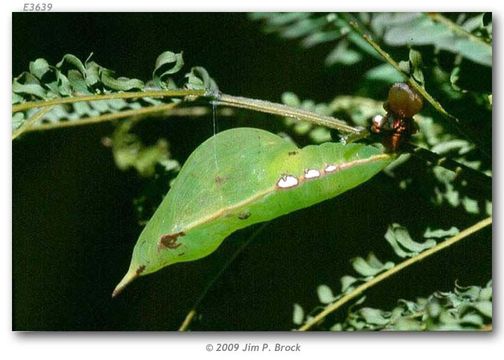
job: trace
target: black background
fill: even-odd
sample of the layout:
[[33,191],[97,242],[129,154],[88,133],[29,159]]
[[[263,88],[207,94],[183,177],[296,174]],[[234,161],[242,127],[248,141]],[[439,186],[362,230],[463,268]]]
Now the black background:
[[[122,172],[115,167],[110,150],[101,145],[101,139],[113,130],[111,123],[28,134],[13,144],[13,329],[19,330],[176,330],[199,294],[232,254],[258,227],[246,229],[233,235],[211,256],[195,262],[176,265],[138,280],[116,299],[110,299],[111,291],[127,269],[132,248],[142,228],[137,224],[132,203],[144,184],[134,172]],[[324,46],[309,51],[260,31],[260,25],[248,20],[245,14],[197,13],[113,14],[76,13],[13,14],[13,76],[28,68],[29,61],[42,57],[54,64],[69,52],[84,60],[93,51],[95,61],[125,76],[147,80],[151,78],[156,57],[165,50],[183,51],[186,66],[204,66],[225,93],[277,101],[285,90],[293,91],[303,98],[327,101],[337,94],[352,93],[364,69],[360,66],[326,69],[323,62],[329,48]],[[371,181],[337,198],[275,220],[239,257],[210,291],[200,307],[200,315],[190,327],[195,330],[288,330],[292,328],[292,303],[300,303],[307,312],[317,305],[316,286],[326,283],[338,292],[340,276],[353,273],[348,259],[365,255],[372,249],[380,258],[397,260],[382,237],[389,223],[397,222],[407,226],[414,238],[420,238],[427,226],[448,228],[453,225],[463,229],[479,219],[449,207],[432,207],[425,195],[412,190],[402,192],[382,173]],[[392,308],[398,298],[414,299],[437,290],[452,290],[454,283],[483,285],[491,276],[490,233],[488,229],[369,290],[366,305]],[[212,122],[209,118],[174,119],[149,123],[153,131],[171,141],[173,156],[182,162],[199,143],[212,135]],[[235,125],[232,120],[219,120],[219,129]]]

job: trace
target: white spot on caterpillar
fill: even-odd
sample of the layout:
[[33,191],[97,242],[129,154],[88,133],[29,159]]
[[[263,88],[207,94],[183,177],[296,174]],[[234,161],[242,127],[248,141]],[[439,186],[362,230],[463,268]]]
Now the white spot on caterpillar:
[[307,179],[312,179],[316,178],[320,176],[320,171],[319,171],[315,169],[306,169],[304,173],[304,178]]
[[329,164],[331,165],[327,165],[324,170],[325,173],[329,173],[334,172],[339,168],[335,165]]
[[277,185],[279,188],[283,188],[284,189],[294,187],[298,185],[299,181],[297,178],[291,175],[282,175],[282,177],[278,180]]

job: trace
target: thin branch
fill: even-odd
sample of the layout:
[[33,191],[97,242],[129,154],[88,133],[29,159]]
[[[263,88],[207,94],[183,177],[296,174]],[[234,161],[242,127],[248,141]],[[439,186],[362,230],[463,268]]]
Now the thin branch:
[[459,35],[466,37],[472,41],[477,42],[486,46],[491,49],[492,45],[486,42],[477,36],[466,30],[462,27],[440,13],[428,13],[427,15],[434,21],[438,22],[444,25],[448,28],[453,32]]
[[40,131],[86,125],[110,121],[118,119],[149,114],[153,114],[170,110],[179,105],[175,103],[168,103],[170,104],[165,104],[146,107],[144,108],[128,110],[115,113],[106,114],[77,120],[61,121],[53,123],[48,123],[39,125],[26,130],[27,131]]
[[40,119],[54,107],[45,107],[36,112],[33,116],[24,122],[12,135],[12,140],[16,139],[18,137],[22,134],[26,132],[31,131],[33,124]]
[[96,101],[116,99],[126,99],[137,98],[154,97],[152,98],[161,97],[174,97],[197,96],[204,96],[207,92],[203,90],[179,89],[181,90],[157,90],[134,92],[126,92],[107,94],[102,94],[68,97],[58,98],[42,101],[28,102],[15,105],[12,106],[12,112],[24,111],[33,108],[57,105],[68,103],[73,103],[85,101]]
[[[215,103],[236,108],[240,108],[308,121],[317,125],[334,129],[347,134],[344,141],[351,142],[365,138],[369,136],[369,131],[363,128],[350,126],[344,121],[328,116],[321,115],[305,110],[277,103],[261,100],[223,94],[216,96]],[[93,124],[129,117],[146,115],[164,112],[171,116],[182,115],[195,115],[195,112],[187,109],[174,109],[178,104],[170,103],[143,108],[96,116],[74,121],[70,121],[42,124],[35,127],[31,125],[48,111],[36,113],[26,126],[19,129],[13,134],[13,140],[23,132],[31,132]],[[414,145],[409,145],[407,151],[436,165],[441,166],[458,173],[462,173],[482,184],[487,188],[491,185],[491,178],[454,161],[433,153],[426,149],[414,147]],[[138,93],[124,93],[104,95],[98,95],[91,97],[93,100],[102,99],[110,99],[113,95],[130,97],[153,96],[148,91]],[[158,96],[176,95],[189,94],[185,90],[170,90]],[[57,100],[89,101],[90,97],[74,97],[74,98],[53,99]],[[40,106],[47,106],[49,101],[43,102],[25,103],[20,105],[33,104]],[[205,96],[204,92],[200,92],[200,96]],[[190,94],[197,96],[194,92]]]
[[216,97],[215,102],[220,105],[235,107],[287,117],[305,120],[320,126],[323,126],[334,129],[344,133],[359,135],[361,137],[365,137],[369,132],[365,129],[350,126],[345,122],[330,116],[319,115],[313,112],[277,103],[267,101],[235,96],[221,94]]
[[489,217],[460,232],[460,233],[449,239],[440,243],[429,249],[396,265],[390,269],[378,275],[369,281],[359,286],[333,303],[328,305],[324,310],[308,321],[297,330],[299,331],[304,331],[308,330],[323,320],[330,314],[334,312],[353,299],[359,296],[365,291],[391,276],[412,265],[448,247],[473,234],[487,226],[492,224],[492,217]]
[[261,225],[233,254],[224,265],[211,280],[206,286],[195,302],[190,311],[189,311],[179,329],[179,331],[186,331],[192,320],[196,314],[196,311],[199,306],[215,283],[218,281],[223,274],[235,260],[243,251],[269,224],[269,221]]
[[[168,104],[154,105],[145,108],[121,111],[116,113],[100,115],[73,121],[63,121],[52,123],[46,123],[24,130],[27,132],[32,132],[80,126],[85,125],[95,124],[131,117],[144,117],[150,115],[161,114],[168,117],[185,116],[195,117],[198,116],[204,116],[210,113],[211,110],[207,107],[203,106],[196,106],[187,108],[177,108],[175,103],[170,103]],[[233,111],[220,111],[218,116],[230,116]]]

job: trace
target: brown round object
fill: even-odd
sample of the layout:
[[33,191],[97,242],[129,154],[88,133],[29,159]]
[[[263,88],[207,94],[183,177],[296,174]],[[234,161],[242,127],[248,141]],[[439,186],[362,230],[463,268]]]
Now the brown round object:
[[422,97],[413,89],[409,85],[405,83],[396,83],[390,88],[388,96],[388,107],[390,111],[403,118],[409,118],[415,115],[422,109],[423,103]]

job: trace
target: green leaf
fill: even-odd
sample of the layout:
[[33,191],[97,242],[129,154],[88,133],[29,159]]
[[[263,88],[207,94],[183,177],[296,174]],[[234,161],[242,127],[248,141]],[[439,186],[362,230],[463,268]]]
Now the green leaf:
[[483,315],[489,318],[492,318],[493,314],[493,306],[491,301],[481,301],[474,304],[474,308],[478,311]]
[[310,35],[312,33],[320,28],[328,22],[323,18],[310,19],[306,18],[307,19],[301,19],[291,26],[282,31],[281,34],[284,38],[290,39],[294,39]]
[[[37,81],[33,81],[29,80],[29,76],[25,74],[13,80],[12,89],[13,93],[20,95],[27,95],[37,97],[41,99],[47,99],[48,97],[44,88]],[[23,81],[22,79],[26,79],[24,83],[20,82],[20,80]]]
[[352,285],[359,281],[358,279],[352,276],[346,275],[340,279],[341,285],[341,292],[344,294],[352,290]]
[[108,69],[102,68],[99,72],[100,78],[104,85],[111,89],[119,91],[126,91],[136,89],[141,89],[144,87],[144,83],[140,80],[136,79],[131,79],[123,77],[115,78],[114,76],[114,72]]
[[301,106],[301,102],[299,98],[295,93],[289,92],[284,92],[282,95],[282,103],[283,103],[289,106],[295,107],[299,107]]
[[431,238],[440,239],[457,235],[459,232],[458,228],[454,227],[449,228],[451,229],[446,230],[438,229],[432,230],[429,228],[425,231],[423,237],[426,238]]
[[356,51],[348,48],[348,41],[341,41],[331,53],[327,56],[326,61],[327,65],[339,64],[346,65],[352,65],[360,61],[362,57],[362,55]]
[[304,311],[300,304],[295,303],[293,306],[294,307],[293,312],[293,320],[292,320],[295,325],[300,325],[303,323],[304,317]]
[[167,195],[143,231],[135,247],[129,271],[118,286],[116,293],[137,276],[154,272],[166,266],[180,262],[197,260],[215,251],[226,237],[235,231],[253,224],[270,220],[334,197],[368,180],[390,163],[391,157],[375,147],[359,144],[326,143],[318,146],[310,146],[300,149],[289,141],[265,131],[251,128],[237,128],[221,132],[198,147],[187,160]]
[[13,92],[12,95],[12,99],[11,101],[12,105],[20,103],[23,101],[23,97],[20,95]]
[[422,56],[420,52],[416,50],[412,49],[410,49],[409,56],[409,60],[412,72],[412,76],[419,84],[423,86],[424,84],[424,77],[421,67],[422,69]]
[[419,331],[423,330],[423,329],[420,322],[416,321],[413,319],[403,318],[399,318],[393,325],[393,329],[399,331]]
[[333,31],[331,32],[326,32],[328,33],[320,32],[314,32],[310,34],[307,35],[305,39],[303,39],[301,43],[303,47],[308,48],[310,48],[323,43],[330,42],[338,40],[341,36],[341,34],[337,31]]
[[473,61],[479,64],[488,66],[492,66],[492,47],[487,44],[480,42],[465,40],[462,39],[455,42],[453,49],[468,59]]
[[441,142],[432,147],[431,151],[432,151],[438,154],[446,154],[453,151],[457,150],[458,155],[463,155],[473,150],[475,146],[471,143],[466,140],[458,139],[455,139]]
[[372,46],[359,35],[354,32],[350,32],[348,36],[349,41],[357,47],[363,52],[369,56],[373,57],[376,59],[380,59],[380,57],[376,52]]
[[70,84],[72,88],[74,94],[78,96],[81,95],[91,95],[92,93],[88,88],[86,81],[83,76],[82,73],[77,70],[73,69],[68,71],[68,75],[67,77]]
[[68,79],[65,75],[58,71],[57,76],[57,87],[59,95],[64,96],[64,97],[73,95],[73,92],[70,83]]
[[455,66],[457,67],[454,67],[450,75],[450,82],[452,86],[455,91],[459,91],[463,90],[457,84],[460,78],[460,66]]
[[169,51],[165,51],[157,57],[155,64],[155,68],[153,74],[153,80],[156,85],[162,88],[167,88],[166,81],[167,75],[175,74],[183,67],[184,63],[182,53],[176,53]]
[[206,90],[211,94],[218,94],[219,90],[217,85],[215,81],[210,77],[208,73],[204,68],[200,67],[193,67],[190,73],[186,74],[187,82],[186,87],[190,89],[202,90]]
[[69,67],[72,69],[76,69],[83,75],[85,75],[87,70],[83,63],[74,55],[70,54],[65,54],[67,55],[64,55],[61,61],[56,64],[56,66],[59,70],[63,70],[65,67]]
[[410,236],[406,228],[394,223],[388,229],[385,238],[392,247],[395,253],[401,258],[410,257],[417,255],[421,252],[432,247],[436,245],[436,241],[429,239],[423,243],[415,242]]
[[85,75],[86,83],[89,87],[93,87],[97,85],[100,81],[100,70],[102,67],[93,61],[89,61],[91,62],[86,62],[86,68]]
[[388,318],[390,317],[390,313],[384,312],[380,310],[376,309],[368,308],[363,308],[359,311],[359,315],[363,317],[367,324],[383,326],[387,325],[390,321]]
[[491,300],[493,295],[493,290],[491,286],[493,285],[489,284],[488,287],[481,289],[478,299],[486,301],[489,300]]
[[367,71],[364,76],[367,80],[374,81],[382,81],[388,83],[393,83],[402,81],[403,79],[402,75],[392,66],[388,63],[384,63],[373,68]]
[[309,136],[310,138],[313,142],[314,143],[318,144],[330,141],[332,139],[331,134],[329,129],[325,127],[318,126],[316,127],[310,131]]
[[438,22],[434,22],[430,17],[425,14],[417,14],[414,19],[408,19],[388,26],[383,40],[388,44],[394,46],[405,46],[403,45],[418,46],[432,45],[439,49],[444,50],[461,55],[466,58],[482,65],[488,66],[492,66],[492,47],[483,41],[476,41],[472,38],[463,35],[459,32],[454,31],[446,25]]
[[330,287],[326,285],[323,284],[318,286],[317,290],[317,294],[319,298],[319,301],[323,304],[328,304],[334,301],[334,296],[332,291]]
[[371,253],[366,260],[361,257],[357,257],[351,260],[352,266],[356,272],[365,277],[375,276],[376,275],[393,267],[395,263],[391,262],[387,262],[384,264],[377,259],[375,255]]
[[492,314],[492,304],[491,299],[484,300],[480,299],[481,294],[488,296],[488,290],[492,288],[490,281],[485,288],[474,286],[462,287],[456,284],[455,292],[435,292],[427,298],[419,298],[415,301],[398,300],[398,305],[390,311],[366,307],[355,310],[351,308],[347,317],[343,322],[332,326],[339,331],[360,330],[366,329],[379,330],[411,331],[430,330],[469,330],[480,329],[487,324],[491,324]]
[[24,114],[20,112],[19,113],[15,113],[12,117],[12,129],[15,130],[17,129],[21,126],[25,119],[24,118]]
[[[46,60],[41,58],[31,62],[29,66],[30,72],[24,72],[19,76],[13,79],[12,88],[12,104],[34,101],[86,95],[94,95],[98,97],[102,94],[111,94],[117,92],[135,90],[157,90],[161,87],[172,89],[197,88],[193,83],[179,86],[168,75],[179,70],[183,63],[181,55],[165,51],[158,59],[157,67],[154,72],[157,77],[162,77],[162,86],[153,85],[153,80],[148,81],[147,85],[141,80],[115,76],[114,72],[90,60],[91,55],[84,63],[72,54],[67,54],[54,66],[49,64]],[[159,105],[167,101],[153,98],[145,98],[139,99],[119,99],[90,101],[84,104],[80,102],[64,105],[57,105],[39,121],[34,126],[44,123],[54,123],[67,120],[78,120],[83,117],[93,117],[120,111],[139,109],[149,105]],[[217,86],[204,69],[197,67],[192,69],[194,74],[191,80],[197,78],[202,86],[217,92]],[[26,113],[30,110],[25,110],[23,116],[17,114],[12,126],[20,126],[28,117]],[[145,156],[146,163],[149,156],[146,151]],[[175,102],[181,99],[170,99]],[[149,174],[151,170],[146,170]]]
[[32,74],[40,80],[41,80],[44,75],[48,72],[50,71],[50,67],[48,63],[45,59],[41,58],[39,58],[29,64],[29,70],[31,74]]
[[411,73],[411,65],[409,61],[400,61],[399,64],[398,64],[401,71],[407,74]]
[[277,26],[282,26],[293,22],[297,20],[302,20],[310,16],[310,13],[304,12],[286,12],[284,13],[253,13],[249,15],[252,19],[257,20],[266,19],[269,24]]
[[155,171],[155,167],[158,163],[167,162],[169,157],[168,144],[165,139],[159,139],[156,144],[149,146],[145,146],[137,135],[130,133],[131,129],[134,125],[134,121],[124,121],[116,129],[112,137],[112,150],[117,167],[122,170],[127,170],[131,168],[135,168],[142,177],[149,177],[153,175]]

